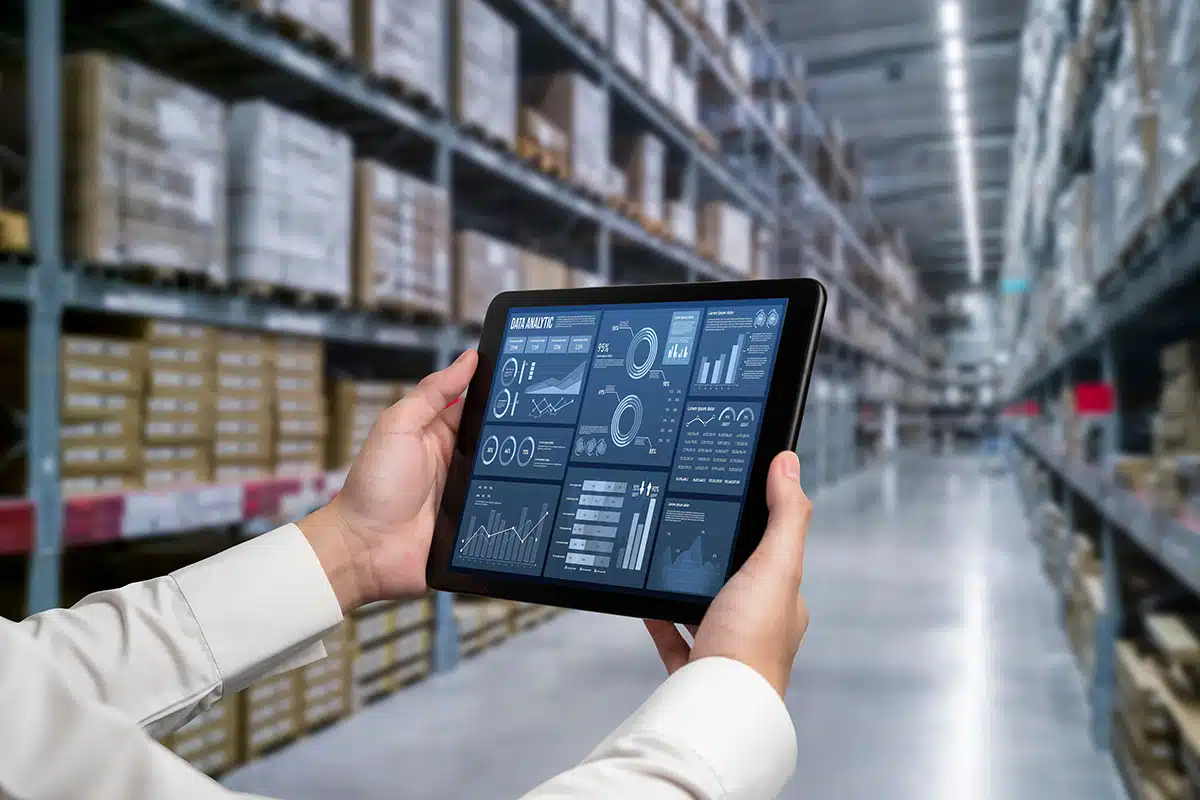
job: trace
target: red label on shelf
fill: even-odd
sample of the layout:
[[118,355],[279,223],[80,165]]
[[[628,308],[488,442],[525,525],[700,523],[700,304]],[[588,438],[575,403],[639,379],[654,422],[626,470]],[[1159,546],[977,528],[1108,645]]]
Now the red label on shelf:
[[1111,415],[1114,410],[1115,399],[1112,385],[1105,383],[1084,383],[1075,385],[1074,391],[1076,411],[1080,414],[1095,415]]
[[26,500],[14,500],[12,501],[0,501],[0,554],[13,554],[29,552],[33,545],[34,508],[32,503]]

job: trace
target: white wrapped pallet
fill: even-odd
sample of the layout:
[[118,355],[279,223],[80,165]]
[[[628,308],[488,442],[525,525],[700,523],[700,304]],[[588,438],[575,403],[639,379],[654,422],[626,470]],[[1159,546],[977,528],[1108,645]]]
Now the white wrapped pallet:
[[1125,20],[1119,64],[1110,84],[1113,93],[1114,127],[1114,234],[1118,251],[1124,247],[1153,210],[1157,195],[1155,189],[1158,176],[1158,139],[1159,87],[1157,27],[1160,21],[1155,14],[1153,0],[1136,0],[1125,8]]
[[666,206],[669,229],[676,240],[693,247],[696,242],[696,215],[694,206],[683,201],[667,201]]
[[657,13],[649,9],[646,13],[646,82],[651,95],[665,105],[670,105],[672,97],[672,75],[674,44],[672,33],[665,19]]
[[482,0],[458,0],[455,4],[454,33],[454,66],[453,94],[455,110],[459,121],[468,126],[479,129],[487,136],[502,141],[510,149],[516,150],[518,121],[518,34],[515,27]]
[[573,182],[598,193],[603,193],[606,183],[609,147],[609,102],[607,93],[578,73],[562,72],[556,74],[526,79],[524,85],[523,98],[566,134],[568,145],[568,172]]
[[617,64],[640,81],[644,81],[646,77],[646,48],[645,31],[647,11],[646,0],[613,0],[612,10],[613,14],[612,26],[613,34],[612,50]]
[[249,101],[233,106],[230,129],[230,237],[232,244],[232,275],[238,281],[344,298],[350,298],[350,246],[353,175],[352,146],[348,136],[261,101]]
[[695,128],[698,124],[698,98],[696,82],[682,65],[673,65],[672,73],[671,106],[680,119],[690,127]]
[[566,0],[565,6],[568,13],[584,30],[592,39],[604,46],[608,46],[609,36],[609,3],[604,0]]
[[445,4],[448,0],[425,0],[415,3],[410,0],[354,0],[354,33],[355,53],[361,64],[370,72],[381,77],[397,81],[410,90],[426,96],[439,110],[445,108]]
[[716,262],[741,275],[749,276],[752,269],[751,219],[746,213],[726,203],[710,202],[704,206],[699,221],[699,240],[710,252]]
[[1056,261],[1064,303],[1064,319],[1069,322],[1079,316],[1089,305],[1093,293],[1092,248],[1092,200],[1093,196],[1091,175],[1077,175],[1060,197],[1057,203],[1055,225],[1056,233],[1055,237]]
[[1163,198],[1171,197],[1181,181],[1192,173],[1200,159],[1200,3],[1195,0],[1160,0],[1163,49],[1161,56],[1161,93],[1159,145],[1160,175],[1159,190]]
[[305,31],[322,37],[342,55],[349,56],[353,50],[350,3],[346,0],[252,0],[252,5],[267,14],[302,27]]

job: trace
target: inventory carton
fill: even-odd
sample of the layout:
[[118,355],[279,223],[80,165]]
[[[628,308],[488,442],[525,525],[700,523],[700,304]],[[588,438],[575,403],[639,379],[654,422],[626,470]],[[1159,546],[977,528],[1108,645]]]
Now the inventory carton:
[[745,213],[727,204],[719,202],[710,202],[704,206],[699,223],[699,237],[701,244],[710,250],[718,263],[741,275],[749,276],[751,272],[751,220]]
[[535,77],[525,81],[522,90],[524,101],[537,109],[566,134],[568,149],[568,175],[574,182],[598,193],[604,192],[609,148],[609,106],[607,93],[578,73],[563,72],[552,75]]
[[616,63],[639,81],[644,81],[646,73],[646,42],[645,38],[647,6],[645,0],[613,0],[612,7],[613,18],[612,22],[613,30],[612,50]]
[[518,92],[518,35],[515,27],[483,0],[457,0],[454,5],[453,58],[454,71],[452,78],[454,113],[462,124],[504,144],[511,150],[516,148]]
[[568,13],[584,30],[590,38],[603,46],[607,46],[609,39],[609,3],[601,0],[564,0],[563,4]]
[[522,289],[564,289],[569,288],[570,280],[567,267],[561,262],[531,251],[525,250],[521,252]]
[[663,16],[655,11],[647,9],[645,13],[645,35],[646,39],[645,62],[645,78],[647,88],[652,96],[665,105],[670,105],[672,97],[674,38],[671,30]]
[[405,89],[425,97],[438,109],[445,109],[444,48],[447,37],[445,33],[445,3],[453,0],[353,0],[354,50],[359,63],[369,72],[396,82]]
[[247,4],[267,14],[285,20],[291,29],[299,28],[307,38],[319,37],[344,57],[352,53],[351,13],[349,0],[242,0]]
[[458,319],[464,322],[482,324],[490,301],[499,293],[519,289],[521,280],[520,250],[509,244],[475,231],[460,231],[456,236],[457,267],[456,286],[457,301],[456,306]]
[[694,246],[696,242],[696,214],[693,206],[683,201],[669,201],[665,204],[668,218],[668,226],[675,239],[690,246]]
[[665,166],[666,152],[661,139],[650,134],[643,134],[618,142],[617,159],[626,176],[628,198],[635,203],[639,212],[647,218],[656,222],[662,222],[664,218]]

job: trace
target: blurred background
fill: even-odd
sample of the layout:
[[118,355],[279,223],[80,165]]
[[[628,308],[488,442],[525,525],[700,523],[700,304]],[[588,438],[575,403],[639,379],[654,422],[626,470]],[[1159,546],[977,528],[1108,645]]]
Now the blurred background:
[[[373,420],[417,380],[475,344],[489,299],[504,289],[814,276],[829,289],[823,339],[798,450],[815,513],[805,578],[813,620],[788,699],[801,740],[793,797],[1200,798],[1200,230],[1193,220],[1200,200],[1200,0],[134,0],[7,0],[0,10],[0,612],[13,619],[177,568],[304,514],[334,494]],[[663,671],[639,622],[512,603],[436,595],[364,608],[345,622],[327,660],[231,696],[164,742],[182,757],[237,788],[288,797],[510,798],[581,759],[662,680]]]

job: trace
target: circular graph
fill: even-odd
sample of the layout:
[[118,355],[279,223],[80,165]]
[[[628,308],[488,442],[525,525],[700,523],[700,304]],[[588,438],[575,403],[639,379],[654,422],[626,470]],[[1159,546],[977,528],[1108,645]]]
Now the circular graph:
[[[627,446],[633,442],[639,430],[643,416],[643,407],[641,399],[635,395],[628,395],[620,401],[614,412],[610,426],[610,432],[614,445],[622,448]],[[628,412],[632,412],[632,423],[623,430],[622,425]]]
[[744,423],[753,423],[755,420],[754,412],[752,408],[747,407],[738,412],[737,417],[737,421]]
[[503,365],[500,376],[502,385],[507,387],[511,385],[516,378],[518,373],[519,367],[518,361],[514,358],[509,358]]
[[[646,376],[653,366],[657,356],[659,343],[657,333],[653,328],[645,327],[635,334],[629,347],[626,357],[627,371],[631,378],[640,380]],[[648,352],[645,357],[644,361],[638,362],[637,351],[643,343],[648,344]]]
[[606,453],[607,449],[607,440],[601,439],[597,444],[596,450],[597,454],[602,456]]
[[576,455],[580,455],[584,452],[585,446],[585,441],[581,436],[576,441],[574,447],[574,451]]
[[495,435],[491,435],[485,441],[482,448],[481,453],[482,462],[486,465],[491,465],[495,461],[499,448],[499,440]]
[[597,443],[595,439],[589,439],[586,446],[586,451],[589,456],[594,454],[596,450]]
[[511,391],[507,389],[502,389],[496,396],[493,402],[492,413],[497,419],[505,417],[509,412],[513,404],[513,400]]
[[736,418],[736,411],[731,407],[726,407],[719,413],[719,421],[723,423],[732,423]]
[[524,467],[528,466],[532,461],[536,447],[535,439],[531,436],[527,436],[522,440],[518,449],[516,458],[519,466]]
[[759,310],[756,314],[754,320],[754,326],[760,328],[766,325],[767,318],[765,310]]
[[499,460],[502,465],[507,466],[511,464],[517,452],[517,443],[515,437],[509,436],[503,440],[500,449],[499,456]]
[[772,309],[767,316],[767,323],[768,327],[774,327],[778,324],[779,320],[779,314],[777,310]]

